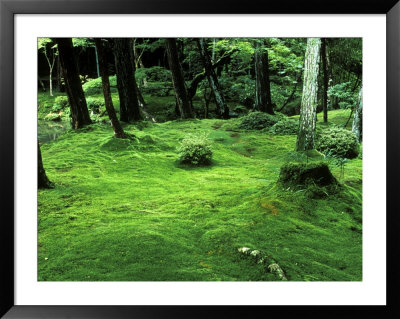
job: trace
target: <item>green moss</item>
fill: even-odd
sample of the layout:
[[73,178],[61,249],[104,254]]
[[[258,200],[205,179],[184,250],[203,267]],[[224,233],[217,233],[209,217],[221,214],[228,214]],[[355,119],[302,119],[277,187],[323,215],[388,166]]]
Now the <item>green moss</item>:
[[[357,158],[347,162],[340,192],[332,193],[323,186],[314,188],[316,195],[308,194],[306,189],[288,189],[277,185],[281,167],[295,147],[296,137],[292,135],[279,136],[257,131],[235,131],[240,119],[223,120],[209,119],[176,121],[152,124],[123,124],[124,131],[137,137],[133,139],[115,139],[110,124],[94,124],[77,131],[69,130],[54,141],[41,145],[43,161],[48,177],[55,185],[54,189],[38,191],[38,281],[244,281],[277,280],[274,276],[252,261],[238,258],[237,248],[247,246],[270,253],[291,281],[360,281],[362,277],[362,160]],[[213,165],[191,168],[176,164],[179,156],[175,148],[188,133],[205,133],[212,142]],[[148,98],[149,110],[161,112],[163,98]],[[331,173],[336,178],[340,177],[340,167],[331,167]],[[45,106],[49,99],[43,98],[40,108],[44,108],[49,113]],[[113,101],[118,105],[117,97],[113,93]],[[320,193],[322,188],[329,196]],[[333,110],[330,119],[335,120]]]
[[241,121],[239,125],[239,128],[243,129],[252,130],[259,130],[264,129],[270,127],[276,123],[277,123],[279,119],[278,116],[271,115],[267,113],[259,112],[252,112],[247,115],[241,118]]

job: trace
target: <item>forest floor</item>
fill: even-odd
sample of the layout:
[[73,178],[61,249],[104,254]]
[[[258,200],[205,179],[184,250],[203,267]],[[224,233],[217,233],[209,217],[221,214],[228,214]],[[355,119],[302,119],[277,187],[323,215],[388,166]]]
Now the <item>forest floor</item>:
[[[329,165],[333,174],[343,186],[339,193],[316,199],[308,197],[306,189],[294,190],[283,188],[276,183],[282,165],[286,162],[299,160],[295,151],[296,135],[279,136],[257,131],[238,130],[239,119],[173,120],[162,123],[141,122],[134,124],[122,124],[125,131],[137,137],[132,140],[114,138],[112,128],[104,124],[94,124],[76,131],[68,130],[55,140],[41,145],[44,168],[56,188],[38,191],[38,281],[271,281],[280,279],[253,260],[240,255],[237,249],[243,246],[259,250],[271,256],[281,267],[290,281],[362,281],[362,161],[359,157],[346,163],[343,175],[339,166]],[[176,149],[185,134],[205,133],[212,142],[213,156],[212,166],[190,167],[179,163]],[[349,110],[329,111],[329,123],[344,124],[349,114]],[[323,125],[320,113],[318,125]]]

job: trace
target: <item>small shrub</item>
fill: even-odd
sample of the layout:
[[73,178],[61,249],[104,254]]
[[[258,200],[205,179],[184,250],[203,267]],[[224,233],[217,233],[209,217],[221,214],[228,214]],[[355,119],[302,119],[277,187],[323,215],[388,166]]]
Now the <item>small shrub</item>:
[[94,114],[99,114],[101,113],[101,109],[105,109],[105,104],[104,99],[98,98],[92,98],[90,97],[86,99],[88,110]]
[[52,112],[59,112],[63,110],[68,107],[69,107],[69,104],[67,96],[59,96],[55,98],[55,100],[54,104],[52,108]]
[[136,79],[138,83],[142,83],[145,77],[147,81],[153,82],[151,81],[171,81],[171,72],[168,70],[160,66],[152,66],[154,67],[146,68],[140,68],[136,69],[135,76]]
[[[82,85],[83,90],[86,96],[91,95],[101,94],[103,93],[101,76],[100,77],[93,80],[91,80]],[[110,85],[111,92],[115,92],[117,87],[116,75],[109,77]]]
[[248,115],[243,117],[241,123],[239,124],[239,128],[243,129],[254,130],[259,130],[270,127],[277,123],[278,122],[278,118],[276,116],[261,112],[253,112],[248,114]]
[[203,165],[207,165],[211,164],[212,150],[210,145],[210,141],[208,139],[205,135],[194,135],[190,134],[185,137],[178,148],[179,158],[180,162],[183,163],[192,165],[196,166]]
[[296,135],[298,132],[298,121],[285,119],[279,121],[270,128],[270,133],[276,135]]
[[358,156],[359,152],[359,144],[355,135],[350,131],[346,129],[338,127],[332,127],[322,131],[318,134],[316,142],[316,149],[328,156],[344,158],[354,158]]

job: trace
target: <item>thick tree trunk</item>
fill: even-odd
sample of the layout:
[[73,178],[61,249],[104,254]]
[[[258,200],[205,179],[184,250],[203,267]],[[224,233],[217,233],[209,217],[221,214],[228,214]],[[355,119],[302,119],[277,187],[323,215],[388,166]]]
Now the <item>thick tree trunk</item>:
[[356,110],[354,114],[353,122],[352,126],[352,130],[353,132],[356,136],[359,142],[362,142],[362,108],[363,110],[362,103],[363,105],[362,96],[362,88],[361,86],[358,97],[358,102]]
[[142,118],[139,106],[136,88],[136,83],[131,61],[131,53],[132,47],[129,38],[114,38],[114,51],[116,66],[117,83],[120,100],[120,119],[127,122],[141,120]]
[[107,112],[113,128],[115,137],[120,138],[127,138],[120,123],[117,118],[113,104],[111,96],[109,79],[109,75],[108,73],[106,57],[102,43],[100,38],[95,38],[96,52],[97,52],[99,67],[99,71],[101,75],[102,81],[102,85],[105,101],[106,110]]
[[177,105],[179,109],[181,118],[194,118],[194,114],[192,109],[191,102],[189,99],[181,65],[179,61],[177,47],[175,38],[166,38],[166,49],[168,58],[168,62],[172,77],[172,80],[176,97]]
[[52,183],[49,180],[45,172],[43,165],[40,147],[38,142],[38,188],[50,188],[52,187]]
[[260,40],[256,43],[255,56],[255,64],[256,90],[255,95],[256,99],[255,106],[258,110],[262,112],[266,112],[270,114],[274,114],[271,99],[270,85],[269,76],[269,69],[268,52],[260,42]]
[[205,71],[210,87],[214,95],[215,100],[216,104],[216,112],[218,116],[226,119],[229,118],[229,109],[226,104],[216,75],[212,66],[211,59],[208,52],[205,40],[203,38],[199,39],[197,37],[196,41],[200,54],[201,58]]
[[327,67],[326,46],[326,39],[324,38],[322,39],[321,40],[321,55],[322,59],[323,77],[323,120],[326,124],[328,121],[328,109],[327,105],[328,101],[328,93],[327,95],[328,89],[328,78]]
[[320,38],[309,38],[307,41],[307,47],[305,57],[304,77],[303,84],[303,91],[301,105],[299,125],[299,130],[297,138],[297,143],[296,147],[297,151],[302,151],[309,150],[314,148],[315,127],[316,121],[316,108],[318,84],[318,74],[321,42]]
[[78,72],[77,65],[73,49],[72,38],[58,38],[54,40],[58,45],[59,54],[64,76],[66,90],[71,111],[72,128],[76,129],[81,128],[86,125],[91,124],[91,122],[84,94]]

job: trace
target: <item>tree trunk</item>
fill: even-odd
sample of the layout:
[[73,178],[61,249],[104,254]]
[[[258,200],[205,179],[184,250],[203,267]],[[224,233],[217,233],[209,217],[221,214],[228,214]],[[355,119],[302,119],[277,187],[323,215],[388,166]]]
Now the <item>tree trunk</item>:
[[211,59],[208,52],[205,40],[203,38],[199,39],[197,37],[196,41],[200,54],[201,58],[205,71],[210,87],[214,95],[215,100],[216,104],[216,112],[218,116],[226,119],[229,118],[229,110],[226,104],[216,75],[212,66]]
[[352,126],[352,130],[353,132],[356,136],[359,142],[362,142],[362,103],[363,105],[362,98],[362,88],[361,86],[358,97],[358,102],[356,110],[354,114],[353,122]]
[[255,106],[259,111],[264,112],[271,114],[274,114],[271,99],[270,85],[269,76],[269,69],[268,52],[260,42],[258,39],[256,46],[255,53],[255,62],[256,92],[256,99]]
[[127,122],[132,121],[137,121],[142,119],[139,106],[136,88],[136,83],[131,61],[131,53],[132,47],[129,38],[114,38],[114,51],[116,66],[117,83],[120,100],[120,119]]
[[328,110],[327,106],[328,100],[328,93],[327,95],[328,89],[328,81],[326,51],[326,39],[324,38],[322,39],[321,40],[321,55],[322,59],[323,77],[323,119],[324,123],[328,123]]
[[320,38],[308,38],[307,43],[307,47],[305,57],[304,77],[303,84],[303,91],[301,105],[299,124],[299,130],[297,138],[296,151],[302,151],[309,150],[314,148],[315,127],[316,121],[316,108],[318,84],[318,74],[321,42]]
[[54,40],[58,45],[59,54],[64,76],[67,94],[71,112],[72,127],[75,129],[81,128],[86,125],[91,124],[91,122],[81,82],[77,69],[77,65],[73,49],[72,38],[58,38]]
[[172,80],[176,97],[177,104],[179,109],[181,118],[194,118],[194,114],[192,109],[191,102],[189,99],[181,65],[178,58],[178,53],[175,38],[166,38],[166,49],[168,58],[168,62],[172,77]]
[[50,68],[49,77],[49,92],[50,96],[53,96],[52,79],[52,70],[53,72],[52,68]]
[[106,110],[107,112],[113,128],[115,137],[120,138],[127,138],[120,123],[117,118],[113,104],[111,96],[109,79],[109,75],[108,73],[106,57],[102,43],[100,38],[95,38],[95,43],[99,66],[99,71],[101,75],[102,81],[103,94],[104,94]]
[[43,165],[40,147],[38,142],[38,188],[50,188],[52,187],[52,183],[49,180],[45,172]]
[[96,45],[95,47],[95,51],[96,65],[97,77],[100,77],[101,76],[100,73],[99,59],[98,54],[98,50]]

